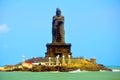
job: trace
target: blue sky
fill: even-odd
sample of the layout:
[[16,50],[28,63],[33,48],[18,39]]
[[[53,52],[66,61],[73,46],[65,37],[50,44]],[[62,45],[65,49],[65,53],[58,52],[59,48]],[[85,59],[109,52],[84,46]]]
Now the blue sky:
[[107,65],[120,65],[120,12],[120,1],[118,0],[65,0],[15,0],[0,0],[0,65],[11,64],[15,64],[22,61],[22,57],[23,53],[26,57],[26,59],[28,59],[32,57],[38,57],[42,56],[43,57],[45,56],[46,48],[46,43],[51,43],[52,37],[51,33],[52,23],[52,18],[55,14],[56,8],[58,7],[61,9],[62,13],[65,17],[65,37],[66,43],[71,43],[72,45],[72,53],[74,57],[78,57],[82,56],[89,59],[89,58],[94,57],[97,59],[97,63],[101,63]]

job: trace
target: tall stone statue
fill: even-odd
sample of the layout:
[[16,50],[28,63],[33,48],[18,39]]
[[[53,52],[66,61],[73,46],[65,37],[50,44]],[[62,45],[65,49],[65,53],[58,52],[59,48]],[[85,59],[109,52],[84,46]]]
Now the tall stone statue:
[[72,56],[71,49],[71,44],[70,43],[66,43],[65,41],[64,34],[65,34],[64,29],[64,16],[61,15],[61,11],[58,7],[56,10],[56,14],[57,15],[53,16],[52,25],[52,43],[50,43],[46,44],[47,50],[46,54],[45,52],[45,57],[49,57],[47,58],[52,57],[50,58],[54,57],[55,59],[59,54],[59,58],[60,56],[62,58],[64,55],[64,58],[69,58],[67,57]]
[[65,43],[64,36],[64,16],[61,15],[61,11],[58,7],[56,10],[56,14],[57,15],[53,16],[52,29],[52,43]]

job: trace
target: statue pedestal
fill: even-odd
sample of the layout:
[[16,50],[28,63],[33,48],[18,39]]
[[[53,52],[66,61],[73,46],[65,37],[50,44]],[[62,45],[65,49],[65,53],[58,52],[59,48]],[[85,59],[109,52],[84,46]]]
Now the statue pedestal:
[[59,55],[59,57],[66,56],[64,57],[69,57],[69,55],[72,55],[71,50],[71,44],[61,43],[50,43],[49,45],[49,42],[46,46],[47,48],[47,52],[45,53],[45,57],[55,57]]

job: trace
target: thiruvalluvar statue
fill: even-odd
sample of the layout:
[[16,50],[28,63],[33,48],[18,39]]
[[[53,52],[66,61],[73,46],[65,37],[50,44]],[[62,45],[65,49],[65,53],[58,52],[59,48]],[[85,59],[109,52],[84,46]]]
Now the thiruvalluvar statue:
[[64,37],[65,32],[64,31],[64,16],[61,15],[61,11],[58,7],[56,10],[56,14],[57,15],[53,16],[52,27],[52,43],[64,43],[65,42]]

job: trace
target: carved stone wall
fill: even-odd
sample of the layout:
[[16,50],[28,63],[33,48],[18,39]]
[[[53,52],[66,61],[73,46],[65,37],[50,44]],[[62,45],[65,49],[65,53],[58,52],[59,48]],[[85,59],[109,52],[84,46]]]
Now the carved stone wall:
[[71,55],[71,44],[47,44],[46,47],[47,47],[47,51],[45,57],[55,57],[59,55],[59,57],[66,56],[64,57],[68,57],[68,55]]

